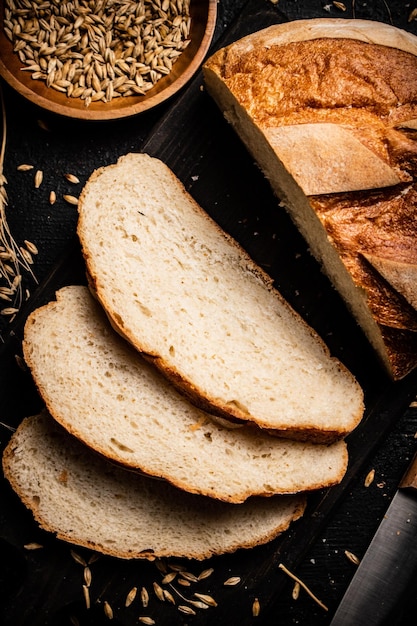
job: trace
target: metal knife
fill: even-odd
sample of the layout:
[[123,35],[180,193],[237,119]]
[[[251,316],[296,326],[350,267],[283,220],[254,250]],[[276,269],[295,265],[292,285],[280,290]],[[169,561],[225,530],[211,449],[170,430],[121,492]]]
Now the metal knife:
[[417,575],[417,452],[399,485],[398,489],[361,562],[329,626],[385,626],[393,616],[404,591]]

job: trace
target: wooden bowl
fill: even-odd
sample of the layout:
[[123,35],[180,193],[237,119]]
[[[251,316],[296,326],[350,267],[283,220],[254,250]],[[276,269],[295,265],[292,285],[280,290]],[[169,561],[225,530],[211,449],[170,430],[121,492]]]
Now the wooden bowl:
[[10,41],[5,34],[3,26],[4,14],[4,3],[1,1],[0,28],[0,74],[10,86],[23,96],[40,107],[60,115],[85,120],[106,120],[117,119],[138,114],[159,104],[171,97],[187,83],[199,68],[204,59],[210,45],[215,29],[217,10],[217,0],[191,0],[190,7],[191,25],[189,45],[178,58],[169,74],[163,77],[144,95],[113,98],[110,102],[92,102],[87,108],[84,101],[79,98],[72,98],[46,85],[44,81],[31,79],[31,72],[20,70],[23,66]]

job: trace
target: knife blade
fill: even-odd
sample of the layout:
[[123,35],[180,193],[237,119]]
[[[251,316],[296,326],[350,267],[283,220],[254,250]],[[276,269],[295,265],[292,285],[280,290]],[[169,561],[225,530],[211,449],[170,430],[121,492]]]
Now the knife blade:
[[330,626],[382,626],[390,623],[403,593],[410,583],[417,575],[417,452],[404,475],[390,504],[333,617]]

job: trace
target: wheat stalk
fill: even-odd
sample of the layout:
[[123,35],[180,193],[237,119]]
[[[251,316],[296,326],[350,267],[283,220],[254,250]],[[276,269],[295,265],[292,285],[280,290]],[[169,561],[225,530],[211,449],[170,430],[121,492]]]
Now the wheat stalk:
[[31,265],[32,261],[32,254],[37,251],[35,246],[29,242],[30,253],[27,248],[18,246],[10,230],[7,219],[6,210],[8,203],[8,198],[6,188],[7,180],[4,174],[4,165],[6,149],[7,125],[5,104],[2,90],[0,85],[1,116],[2,134],[0,150],[0,301],[6,305],[0,309],[0,314],[7,317],[11,320],[19,310],[24,299],[24,293],[22,285],[22,272],[26,272],[36,281]]

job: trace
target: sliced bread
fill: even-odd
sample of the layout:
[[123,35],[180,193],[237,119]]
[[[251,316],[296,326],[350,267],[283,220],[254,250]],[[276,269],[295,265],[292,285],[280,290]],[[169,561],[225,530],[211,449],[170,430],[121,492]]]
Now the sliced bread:
[[78,232],[92,285],[113,326],[199,406],[220,416],[254,423],[288,437],[326,442],[343,437],[357,425],[363,414],[363,395],[358,383],[340,362],[330,356],[327,348],[316,334],[290,307],[273,287],[271,280],[249,257],[196,203],[165,164],[145,154],[129,154],[119,159],[118,163],[98,170],[89,179],[80,196]]
[[3,455],[3,470],[12,487],[43,529],[55,533],[58,538],[105,554],[123,558],[184,557],[200,559],[262,544],[274,538],[288,528],[289,524],[303,514],[305,503],[304,496],[277,496],[269,499],[255,498],[241,505],[228,504],[183,492],[162,481],[153,480],[119,468],[95,454],[61,428],[47,413],[25,419],[13,435]]
[[408,276],[414,271],[417,234],[417,143],[415,130],[417,126],[417,36],[386,24],[364,20],[328,19],[323,18],[279,24],[249,35],[217,52],[204,65],[204,76],[207,89],[254,157],[332,282],[345,300],[391,377],[399,380],[417,366],[417,286]]
[[255,427],[227,428],[191,404],[154,368],[112,329],[105,315],[85,286],[69,286],[58,291],[56,300],[36,310],[29,316],[25,326],[23,346],[24,356],[40,392],[51,415],[75,436],[103,455],[125,466],[168,481],[185,490],[230,502],[240,502],[252,495],[268,496],[314,489],[335,484],[343,477],[347,463],[346,444],[342,441],[327,446],[273,437]]

